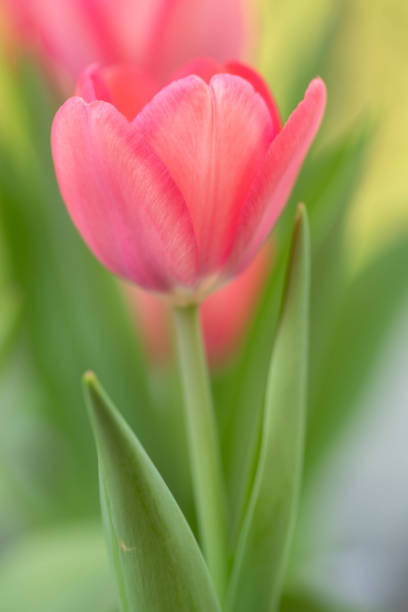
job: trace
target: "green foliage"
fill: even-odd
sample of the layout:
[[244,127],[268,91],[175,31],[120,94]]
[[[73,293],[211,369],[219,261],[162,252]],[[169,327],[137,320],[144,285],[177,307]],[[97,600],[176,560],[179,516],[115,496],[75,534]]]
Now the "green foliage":
[[[314,387],[318,387],[321,362],[330,358],[325,349],[324,344],[333,313],[338,307],[348,274],[344,236],[347,214],[364,165],[371,140],[372,131],[363,126],[356,126],[353,132],[309,160],[299,180],[286,212],[279,222],[274,240],[276,252],[270,275],[260,305],[251,325],[241,353],[228,371],[219,375],[215,385],[216,405],[223,408],[219,414],[223,452],[231,509],[234,516],[232,523],[232,537],[236,538],[236,529],[247,497],[263,404],[270,348],[274,340],[290,242],[290,236],[295,209],[299,201],[305,201],[310,218],[312,258],[311,315],[309,406]],[[324,431],[319,443],[324,447]],[[313,452],[317,454],[319,450],[314,447]],[[310,410],[314,412],[313,401]]]
[[266,381],[271,350],[274,341],[289,249],[289,240],[278,254],[256,315],[253,320],[243,348],[230,369],[217,377],[214,387],[220,427],[221,443],[230,505],[231,521],[230,527],[232,539],[235,539],[240,517],[247,497],[254,466],[254,459],[262,413]]
[[[113,395],[194,528],[179,392],[171,374],[147,368],[116,281],[91,257],[68,218],[56,187],[49,150],[49,132],[56,101],[28,63],[18,79],[1,64],[0,71],[7,107],[0,120],[0,221],[1,227],[0,366],[13,353],[5,375],[11,378],[1,389],[8,411],[2,415],[5,434],[1,441],[2,503],[11,517],[1,525],[2,533],[32,523],[77,519],[97,512],[96,464],[89,428],[82,410],[78,379],[85,369],[96,369]],[[356,276],[350,274],[345,237],[348,216],[372,140],[372,129],[356,124],[351,133],[307,160],[285,214],[278,224],[273,270],[243,348],[229,368],[217,375],[214,385],[229,498],[231,551],[235,551],[231,592],[232,610],[273,610],[281,589],[298,488],[303,424],[299,385],[285,386],[291,371],[282,351],[299,357],[299,346],[289,351],[279,318],[294,214],[299,201],[305,201],[310,219],[312,264],[309,360],[309,407],[305,455],[305,491],[330,448],[360,406],[358,399],[374,372],[377,359],[407,295],[408,235],[380,250]],[[93,382],[88,384],[100,457],[102,501],[110,531],[111,548],[121,578],[124,611],[141,602],[148,609],[218,609],[201,555],[176,504],[144,451]],[[0,608],[9,611],[115,612],[115,595],[98,529],[88,524],[39,533],[9,548],[0,566]],[[344,9],[339,6],[309,46],[304,40],[287,80],[284,114],[293,109],[313,75],[337,79],[328,59]],[[280,612],[354,612],[302,593],[283,596]],[[268,389],[265,385],[271,348],[276,338]],[[267,49],[264,64],[268,78],[273,67]],[[291,393],[298,418],[288,419]],[[149,524],[144,509],[164,520]],[[127,608],[128,589],[138,593]],[[285,411],[276,410],[285,397]],[[273,21],[277,14],[267,1]],[[142,548],[134,550],[134,542],[141,541]]]
[[109,401],[92,374],[85,374],[84,381],[89,412],[97,445],[102,503],[106,533],[116,574],[120,603],[123,612],[146,610],[169,612],[217,611],[219,608],[207,568],[190,528],[165,483],[133,433]]
[[310,264],[310,250],[308,226],[304,208],[300,208],[295,226],[284,300],[270,367],[261,433],[259,456],[252,490],[240,533],[233,566],[228,609],[237,612],[253,609],[263,612],[276,610],[279,603],[300,485],[306,415],[306,391]]
[[[171,450],[166,432],[160,430],[157,408],[149,389],[149,378],[135,331],[127,312],[117,283],[91,255],[74,228],[60,197],[53,171],[49,147],[49,133],[54,106],[44,83],[27,67],[19,80],[20,94],[27,103],[27,147],[15,158],[7,147],[0,147],[0,216],[2,247],[8,264],[6,283],[20,295],[22,309],[20,341],[42,399],[31,406],[63,442],[64,455],[56,456],[53,465],[58,472],[48,495],[54,502],[54,519],[92,514],[97,512],[97,484],[95,480],[96,466],[89,427],[82,411],[72,408],[81,404],[81,393],[78,382],[86,368],[99,371],[108,388],[118,399],[129,421],[137,430],[140,438],[160,465],[169,483],[175,482],[180,497],[188,497],[188,486],[181,484],[178,475],[172,475]],[[135,408],[134,397],[142,398],[143,410]],[[50,520],[50,513],[43,520]]]

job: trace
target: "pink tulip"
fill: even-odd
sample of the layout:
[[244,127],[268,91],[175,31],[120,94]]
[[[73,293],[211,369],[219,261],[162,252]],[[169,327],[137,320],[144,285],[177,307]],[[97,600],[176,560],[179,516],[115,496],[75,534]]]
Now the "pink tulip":
[[220,61],[241,55],[244,35],[243,0],[29,0],[0,0],[14,18],[18,37],[36,49],[62,83],[73,83],[84,68],[92,62],[110,63],[123,62],[135,63],[161,81],[166,78],[180,65],[199,55],[210,55]]
[[[215,366],[225,361],[234,350],[245,330],[258,303],[262,288],[265,283],[268,272],[271,268],[271,248],[269,242],[257,255],[248,268],[238,277],[208,297],[203,303],[201,311],[204,339],[209,360]],[[151,293],[142,290],[132,285],[126,285],[131,309],[135,315],[136,323],[149,353],[152,359],[157,362],[162,362],[168,359],[170,352],[170,310],[167,302]]]
[[56,114],[52,130],[52,148],[56,172],[62,195],[73,221],[96,257],[115,274],[149,290],[169,294],[178,303],[199,301],[210,292],[240,273],[251,261],[268,236],[284,208],[305,156],[317,132],[324,111],[326,95],[324,83],[318,78],[311,82],[302,101],[282,129],[273,99],[261,77],[248,67],[235,63],[221,67],[207,60],[194,63],[194,73],[170,82],[140,109],[150,94],[150,83],[143,81],[137,71],[128,66],[106,68],[90,67],[81,78],[76,96],[69,99]]

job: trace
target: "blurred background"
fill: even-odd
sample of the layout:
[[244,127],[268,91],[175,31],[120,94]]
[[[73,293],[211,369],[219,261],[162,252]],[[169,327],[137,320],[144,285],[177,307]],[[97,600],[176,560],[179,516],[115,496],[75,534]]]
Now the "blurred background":
[[[248,1],[239,14],[239,2],[209,0],[176,12],[160,49],[149,47],[149,69],[164,83],[170,62],[168,50],[179,44],[172,68],[199,53],[226,59],[233,53],[254,64],[270,84],[285,120],[302,97],[308,82],[319,73],[328,86],[328,106],[324,124],[267,254],[267,271],[255,288],[244,290],[257,295],[239,318],[223,353],[211,359],[231,511],[239,514],[241,476],[262,402],[265,376],[279,304],[290,229],[297,202],[305,201],[311,218],[313,261],[308,429],[302,499],[291,557],[282,612],[406,612],[408,608],[408,455],[405,432],[408,426],[408,184],[406,178],[408,163],[408,6],[405,0],[334,0]],[[85,369],[93,369],[154,460],[191,523],[195,524],[177,381],[169,352],[153,350],[141,328],[142,314],[124,290],[87,252],[70,221],[59,196],[49,149],[50,125],[56,109],[73,90],[73,75],[83,60],[105,59],[98,42],[65,2],[0,0],[0,448],[0,609],[6,612],[64,612],[96,610],[115,612],[115,595],[100,525],[95,450],[84,408],[80,380]],[[123,0],[116,5],[120,41],[146,38],[153,16],[132,30],[140,0]],[[209,329],[232,308],[227,301],[209,316]],[[133,49],[137,62],[148,53]],[[183,34],[186,30],[195,33],[194,44]],[[74,7],[96,4],[77,1]]]

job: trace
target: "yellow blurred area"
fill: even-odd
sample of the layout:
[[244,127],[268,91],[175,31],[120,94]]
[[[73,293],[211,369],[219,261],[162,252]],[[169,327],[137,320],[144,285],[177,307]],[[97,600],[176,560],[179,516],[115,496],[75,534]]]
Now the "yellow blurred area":
[[[361,183],[350,220],[350,238],[353,267],[361,265],[372,252],[389,241],[408,226],[408,183],[407,179],[408,159],[408,6],[407,0],[308,0],[295,0],[285,1],[263,0],[263,35],[260,53],[260,64],[274,90],[281,105],[286,108],[289,96],[287,75],[292,71],[298,71],[298,66],[305,58],[319,52],[328,56],[320,58],[327,68],[324,76],[328,84],[329,99],[323,139],[331,139],[340,135],[364,114],[376,121],[377,129],[372,156]],[[327,33],[327,46],[321,47],[321,41]]]
[[321,32],[327,28],[335,12],[331,0],[310,0],[306,2],[299,0],[261,0],[261,38],[259,47],[258,66],[266,77],[278,101],[280,107],[289,110],[291,81],[300,57],[304,60],[304,55],[313,53],[318,46]]
[[26,115],[25,110],[25,102],[19,94],[14,72],[15,70],[15,54],[16,52],[10,26],[5,17],[4,12],[0,4],[0,119],[0,142],[5,144],[9,152],[21,159],[26,152],[29,145],[27,138],[27,131],[25,128]]
[[349,14],[337,42],[337,64],[340,82],[345,86],[336,91],[339,126],[356,117],[361,110],[369,108],[378,116],[378,134],[369,168],[361,184],[351,228],[357,258],[363,257],[366,252],[371,250],[377,242],[383,243],[401,231],[401,224],[406,228],[408,224],[408,183],[407,179],[408,161],[408,3],[404,0],[371,0],[360,0],[350,3]]

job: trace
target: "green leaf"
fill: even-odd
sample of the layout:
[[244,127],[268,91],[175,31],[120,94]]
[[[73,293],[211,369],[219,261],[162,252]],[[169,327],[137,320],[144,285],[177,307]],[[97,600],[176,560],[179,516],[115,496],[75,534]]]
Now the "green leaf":
[[4,552],[0,564],[0,609],[5,612],[94,612],[114,612],[116,601],[114,583],[112,579],[101,526],[94,523],[80,523],[75,525],[43,530],[23,537]]
[[229,496],[231,519],[230,530],[233,541],[237,536],[237,530],[250,489],[254,466],[260,423],[262,418],[264,394],[270,356],[270,348],[274,341],[279,314],[279,310],[283,289],[290,242],[289,239],[278,254],[272,268],[270,277],[256,313],[253,318],[245,342],[236,362],[230,371],[216,378],[214,388],[217,407],[223,409],[218,414],[222,450]]
[[87,373],[84,380],[89,411],[98,450],[102,504],[107,535],[116,574],[122,611],[127,612],[146,610],[169,612],[196,611],[208,612],[220,610],[217,601],[204,560],[188,524],[163,480],[133,433],[106,396],[92,373]]
[[310,260],[309,232],[305,207],[300,207],[294,230],[286,288],[275,345],[273,350],[267,386],[258,463],[250,500],[245,515],[234,560],[228,600],[228,609],[235,612],[242,612],[252,609],[263,612],[276,610],[279,602],[292,532],[299,492],[304,442],[306,393]]
[[306,203],[310,221],[313,264],[313,274],[311,292],[311,331],[309,375],[319,371],[321,358],[328,359],[323,349],[332,310],[338,307],[339,299],[344,288],[345,264],[345,246],[343,242],[343,230],[346,214],[358,183],[371,142],[372,129],[363,122],[353,126],[353,130],[316,156],[307,160],[289,204],[278,224],[274,237],[276,252],[267,283],[256,313],[252,318],[244,347],[229,370],[218,375],[215,381],[215,405],[223,408],[218,412],[226,477],[230,501],[232,538],[236,538],[236,528],[241,519],[244,502],[248,497],[248,486],[251,476],[265,390],[263,381],[266,380],[271,346],[275,336],[292,229],[297,203],[302,200]]

